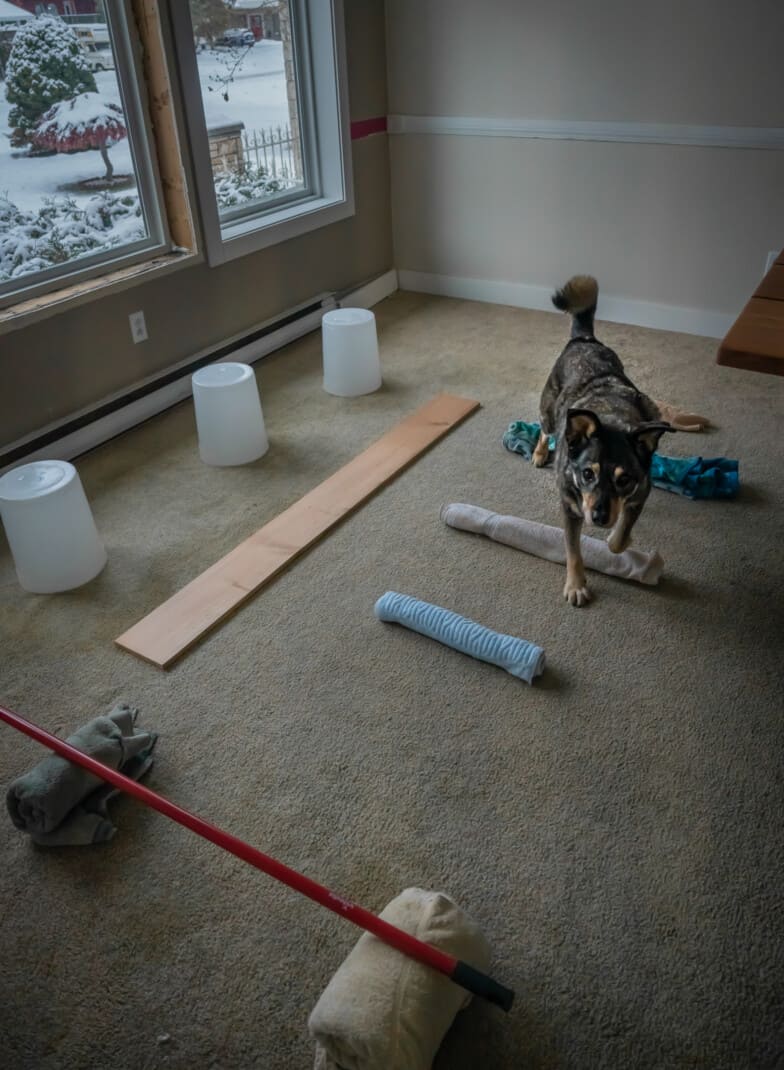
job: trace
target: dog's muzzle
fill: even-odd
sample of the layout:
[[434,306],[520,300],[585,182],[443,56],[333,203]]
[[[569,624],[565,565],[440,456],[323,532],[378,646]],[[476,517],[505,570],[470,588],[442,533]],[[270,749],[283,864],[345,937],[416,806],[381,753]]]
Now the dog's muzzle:
[[608,505],[599,505],[591,511],[591,520],[594,525],[601,528],[605,528],[610,526],[610,510]]

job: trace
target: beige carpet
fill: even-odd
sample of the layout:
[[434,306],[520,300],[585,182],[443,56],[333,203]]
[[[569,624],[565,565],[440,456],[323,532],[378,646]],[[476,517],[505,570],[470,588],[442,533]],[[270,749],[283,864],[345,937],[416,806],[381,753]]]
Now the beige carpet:
[[[744,493],[735,503],[696,503],[654,490],[637,529],[637,545],[661,550],[668,578],[658,590],[595,577],[596,602],[582,611],[564,605],[561,568],[441,526],[438,506],[453,499],[558,523],[554,478],[501,449],[500,437],[510,419],[535,416],[538,393],[569,326],[554,314],[400,294],[377,307],[386,386],[376,395],[345,402],[321,392],[319,335],[311,335],[257,367],[272,450],[247,469],[213,470],[198,462],[191,405],[185,404],[77,462],[110,554],[104,575],[80,591],[54,598],[23,595],[5,553],[0,562],[2,701],[61,734],[125,698],[162,734],[149,785],[374,910],[411,884],[449,891],[481,922],[495,949],[494,974],[519,994],[510,1016],[477,1002],[457,1021],[438,1058],[437,1070],[544,1068],[780,1068],[784,1066],[782,877],[782,512],[784,380],[716,367],[713,341],[608,324],[599,330],[643,388],[715,418],[718,431],[666,441],[669,453],[739,456]],[[305,1019],[357,935],[351,926],[125,798],[113,805],[119,835],[107,846],[43,852],[0,820],[0,1062],[5,1069],[135,1068],[303,1070],[312,1064]],[[441,389],[478,397],[485,406],[167,674],[114,649],[113,637]],[[420,596],[544,645],[551,668],[535,688],[406,631],[375,622],[372,602],[388,587]],[[0,726],[0,781],[3,785],[42,756],[35,744]]]

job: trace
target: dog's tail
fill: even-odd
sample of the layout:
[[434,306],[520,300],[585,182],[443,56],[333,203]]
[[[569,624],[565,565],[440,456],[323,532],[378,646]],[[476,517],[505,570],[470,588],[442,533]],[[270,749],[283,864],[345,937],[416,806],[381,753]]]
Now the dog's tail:
[[571,338],[581,337],[593,338],[594,317],[597,305],[598,291],[598,283],[592,276],[579,275],[571,277],[568,282],[551,296],[553,304],[557,309],[569,313],[572,317]]

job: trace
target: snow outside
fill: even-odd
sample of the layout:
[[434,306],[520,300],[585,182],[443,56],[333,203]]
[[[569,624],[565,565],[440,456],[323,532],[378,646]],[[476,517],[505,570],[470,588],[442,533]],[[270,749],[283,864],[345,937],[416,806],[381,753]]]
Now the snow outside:
[[[88,52],[62,20],[44,16],[22,23],[13,38],[4,77],[0,84],[0,284],[35,282],[35,273],[99,252],[119,249],[147,236],[113,60],[108,48]],[[260,200],[299,183],[293,168],[283,47],[279,40],[258,40],[253,44],[203,47],[196,52],[207,128],[234,128],[236,154],[213,162],[218,203],[222,212]],[[68,72],[63,74],[64,55],[70,55]],[[40,111],[53,95],[59,102]]]

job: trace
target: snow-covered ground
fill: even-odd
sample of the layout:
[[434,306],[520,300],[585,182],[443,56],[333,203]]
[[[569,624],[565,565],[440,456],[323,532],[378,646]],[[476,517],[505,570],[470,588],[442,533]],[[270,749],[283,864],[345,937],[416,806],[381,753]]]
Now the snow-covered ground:
[[[99,177],[105,172],[99,151],[90,151],[69,155],[59,154],[54,156],[30,157],[10,147],[8,116],[10,108],[5,96],[5,85],[0,81],[0,193],[22,209],[33,210],[41,207],[45,198],[64,193],[63,187],[88,179]],[[126,139],[109,149],[109,154],[116,174],[134,174],[129,143]],[[120,102],[117,80],[113,70],[95,73],[98,90],[107,101]],[[92,196],[89,192],[82,193],[71,192],[76,199]],[[135,191],[135,185],[126,191]]]
[[197,58],[207,127],[242,121],[248,131],[288,125],[289,118],[282,42],[261,40],[248,50],[232,82],[228,86],[229,101],[222,100],[222,86],[216,83],[216,79],[225,77],[238,53],[225,49],[207,50],[199,53]]

